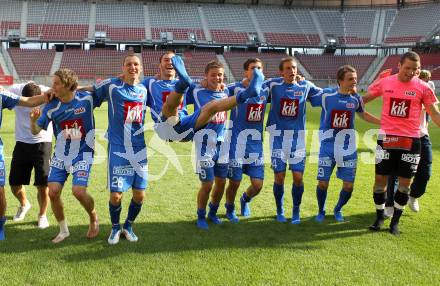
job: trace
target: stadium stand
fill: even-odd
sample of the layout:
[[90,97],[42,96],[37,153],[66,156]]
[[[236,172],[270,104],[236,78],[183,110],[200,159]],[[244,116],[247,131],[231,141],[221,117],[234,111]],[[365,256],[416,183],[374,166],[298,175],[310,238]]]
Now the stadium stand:
[[254,9],[260,27],[265,37],[268,44],[277,45],[289,45],[308,46],[319,45],[320,39],[316,29],[311,19],[310,12],[306,10],[301,10],[295,11],[292,9],[284,9],[276,7],[255,7]]
[[419,41],[431,32],[434,27],[440,22],[440,5],[426,5],[424,6],[419,6],[399,10],[385,38],[385,43],[391,44],[394,43],[414,43]]
[[188,51],[183,54],[183,57],[185,61],[185,65],[190,75],[196,77],[203,77],[204,75],[204,70],[207,63],[212,60],[217,60],[217,57],[215,52],[207,51]]
[[241,5],[204,5],[203,8],[207,21],[208,27],[211,33],[214,42],[218,43],[247,44],[249,41],[249,33],[256,33],[256,29],[252,23],[249,16],[248,7]]
[[334,38],[338,40],[339,44],[345,44],[345,38],[344,23],[340,11],[336,10],[318,10],[314,12],[317,16],[320,23],[321,28],[325,36]]
[[106,3],[98,2],[96,8],[96,20],[95,31],[105,31],[107,38],[111,41],[141,41],[145,40],[145,26],[143,8],[142,3],[136,3],[132,2],[124,3]]
[[148,3],[150,24],[151,25],[152,39],[157,41],[161,41],[160,32],[171,32],[173,36],[173,41],[189,41],[189,33],[193,33],[197,36],[197,41],[205,41],[206,39],[202,28],[202,24],[199,16],[197,6],[190,4],[181,5],[183,4],[174,3],[171,5],[163,3]]
[[45,50],[10,48],[8,51],[17,72],[21,79],[28,78],[34,76],[44,76],[49,75],[50,71],[55,55],[55,50]]
[[[440,4],[424,4],[397,9],[393,7],[336,9],[319,6],[312,9],[283,6],[284,1],[260,1],[258,5],[246,5],[252,2],[232,0],[223,5],[206,0],[197,4],[169,1],[128,1],[32,0],[24,1],[0,0],[0,37],[5,38],[10,30],[18,30],[26,36],[28,41],[53,42],[87,42],[94,31],[104,31],[111,42],[126,43],[151,43],[159,46],[149,46],[153,50],[163,44],[161,32],[171,35],[171,44],[190,44],[190,33],[195,34],[197,43],[204,45],[212,40],[214,44],[238,46],[251,44],[250,35],[264,36],[264,44],[283,47],[313,47],[325,45],[325,36],[332,36],[345,46],[367,46],[375,41],[371,36],[384,38],[384,43],[377,44],[394,46],[411,44],[432,35],[435,30],[440,28]],[[112,76],[120,72],[119,60],[126,52],[107,50],[85,51],[66,49],[61,59],[62,67],[72,67],[84,78]],[[298,55],[299,60],[315,79],[325,79],[334,78],[335,69],[340,65],[348,63],[357,67],[360,79],[376,56],[338,56],[328,55],[320,56]],[[8,49],[20,78],[35,75],[48,75],[55,55],[53,50],[34,50]],[[242,78],[242,64],[247,58],[257,56],[265,62],[267,77],[278,76],[278,63],[285,53],[226,52],[224,56],[235,78]],[[184,52],[184,48],[178,52],[183,52],[190,73],[195,76],[202,76],[205,63],[216,58],[215,52],[202,50]],[[162,52],[146,49],[142,53],[145,75],[154,75],[157,71],[158,59]],[[424,67],[431,70],[435,79],[440,77],[438,55],[422,57]],[[390,56],[381,69],[398,66],[395,57]],[[372,24],[376,22],[382,26],[376,28]],[[368,54],[375,53],[369,50]],[[351,54],[353,50],[345,54]]]
[[358,45],[369,45],[372,33],[373,27],[372,23],[374,23],[376,12],[375,10],[350,10],[344,12],[342,16],[343,16],[345,30],[344,41],[347,45],[353,44]]
[[7,37],[8,30],[12,29],[16,30],[20,30],[21,19],[22,3],[18,1],[0,1],[0,37]]
[[[90,4],[86,3],[54,2],[37,2],[33,1],[28,3],[28,12],[27,37],[40,39],[46,41],[84,41],[88,36],[90,13]],[[75,10],[75,14],[71,12]]]
[[85,79],[104,78],[116,76],[121,72],[122,58],[130,52],[126,51],[105,50],[106,49],[92,50],[68,49],[63,52],[60,68],[69,68],[76,72],[80,78]]
[[314,80],[315,79],[334,79],[336,75],[338,68],[343,65],[349,64],[356,68],[358,77],[358,79],[361,79],[375,58],[375,56],[367,56],[363,55],[353,56],[319,55],[309,55],[297,54],[296,57],[300,62],[312,76]]
[[142,54],[143,67],[145,76],[153,76],[159,72],[159,67],[158,69],[160,55],[161,56],[163,53],[163,51],[145,50],[143,50],[141,56]]

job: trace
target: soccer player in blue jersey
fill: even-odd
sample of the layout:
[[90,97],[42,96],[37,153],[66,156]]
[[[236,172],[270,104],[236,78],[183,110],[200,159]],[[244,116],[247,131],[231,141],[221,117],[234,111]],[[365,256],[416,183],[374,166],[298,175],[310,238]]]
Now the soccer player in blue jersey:
[[[11,109],[18,105],[28,107],[35,107],[44,103],[45,101],[45,95],[39,95],[32,97],[25,97],[16,95],[8,91],[4,90],[0,90],[0,128],[2,121],[2,110],[6,108]],[[6,198],[4,190],[6,169],[5,170],[5,165],[3,151],[3,143],[0,138],[0,241],[5,239],[4,226],[6,219],[5,213],[6,211]]]
[[[228,174],[229,182],[226,191],[226,201],[225,206],[227,219],[232,222],[240,221],[235,212],[235,200],[236,194],[241,182],[244,173],[250,177],[251,184],[240,197],[241,215],[246,217],[250,215],[250,209],[249,204],[252,198],[256,196],[262,189],[264,177],[264,166],[262,136],[264,117],[267,98],[267,93],[263,90],[258,97],[249,98],[242,104],[237,106],[231,110],[231,114],[230,121],[233,125],[231,130]],[[252,79],[254,69],[263,70],[263,64],[261,60],[257,58],[249,58],[243,65],[245,78],[241,81],[228,86],[230,95],[235,95],[247,87]],[[218,199],[214,204],[219,204],[222,194],[216,194],[213,192],[211,196],[211,203],[214,203],[212,199]]]
[[[118,244],[122,232],[125,236],[129,242],[137,242],[138,238],[132,229],[132,225],[141,210],[145,195],[145,190],[147,186],[147,157],[144,133],[145,110],[147,106],[151,106],[151,99],[148,95],[146,88],[141,84],[139,78],[142,71],[141,61],[135,54],[129,54],[123,60],[123,72],[120,78],[109,78],[93,86],[93,91],[100,100],[108,102],[108,128],[107,132],[108,138],[108,187],[110,191],[109,211],[112,224],[112,229],[108,240],[108,244]],[[132,198],[128,210],[128,214],[121,231],[120,219],[122,196],[128,189],[132,189]]]
[[277,213],[276,219],[280,222],[285,222],[283,202],[284,198],[284,182],[286,174],[286,166],[288,162],[293,178],[292,192],[293,204],[292,224],[296,224],[300,223],[300,206],[304,190],[303,175],[305,164],[306,153],[305,146],[305,130],[306,102],[312,96],[322,91],[312,83],[306,80],[296,83],[295,78],[297,74],[297,64],[295,59],[290,56],[281,60],[279,66],[279,70],[282,77],[281,81],[277,79],[269,83],[269,89],[271,100],[271,105],[267,122],[266,129],[270,134],[271,162],[271,166],[274,172],[274,180],[273,191],[276,203]]
[[329,181],[334,168],[337,166],[337,177],[343,181],[342,188],[339,194],[339,199],[333,211],[336,221],[343,221],[342,208],[349,200],[352,194],[353,190],[357,164],[357,157],[355,132],[354,128],[355,112],[365,121],[380,125],[380,120],[369,113],[365,111],[362,97],[356,93],[357,73],[353,66],[346,65],[339,68],[337,74],[337,78],[339,89],[328,88],[317,94],[310,97],[311,106],[318,106],[322,108],[320,123],[320,145],[316,193],[319,211],[315,219],[318,222],[323,222],[325,218],[325,206]]
[[[179,141],[184,140],[194,139],[196,143],[197,157],[197,170],[202,184],[198,194],[197,203],[197,226],[202,229],[208,229],[206,218],[206,207],[215,178],[215,188],[224,189],[228,167],[227,160],[220,158],[221,143],[224,139],[224,125],[226,118],[226,112],[239,104],[245,102],[247,98],[259,95],[264,78],[262,72],[255,69],[253,79],[250,83],[248,88],[238,93],[234,96],[228,97],[227,90],[224,90],[224,67],[216,61],[209,62],[205,69],[206,82],[207,86],[194,85],[186,71],[182,59],[175,55],[171,61],[179,77],[175,85],[175,91],[168,96],[162,108],[162,121],[156,129],[161,138]],[[184,115],[177,109],[186,97],[186,104],[195,104],[195,112],[190,115]],[[222,223],[216,214],[219,205],[211,205],[208,218],[216,224]]]
[[[176,73],[172,64],[171,60],[175,53],[171,51],[168,51],[160,56],[159,63],[159,73],[155,76],[146,77],[141,83],[146,87],[151,98],[151,116],[154,122],[156,123],[160,121],[160,114],[161,114],[163,105],[166,101],[167,96],[171,94],[174,90],[174,87],[177,81],[176,77]],[[185,100],[185,97],[182,103],[178,106],[179,113],[182,113],[182,115],[187,115]]]
[[52,89],[56,98],[46,105],[41,113],[39,109],[34,109],[31,113],[31,131],[34,135],[39,133],[42,129],[46,130],[52,121],[56,143],[55,150],[51,159],[48,180],[49,194],[52,209],[60,227],[60,233],[51,241],[58,244],[70,235],[64,213],[63,203],[61,199],[61,192],[69,174],[73,175],[72,193],[88,213],[90,220],[89,229],[87,233],[87,238],[95,238],[99,232],[98,219],[94,205],[94,200],[87,192],[88,181],[93,161],[94,147],[94,127],[93,108],[99,104],[98,100],[88,93],[75,91],[78,85],[78,78],[73,71],[66,69],[60,69],[54,73]]

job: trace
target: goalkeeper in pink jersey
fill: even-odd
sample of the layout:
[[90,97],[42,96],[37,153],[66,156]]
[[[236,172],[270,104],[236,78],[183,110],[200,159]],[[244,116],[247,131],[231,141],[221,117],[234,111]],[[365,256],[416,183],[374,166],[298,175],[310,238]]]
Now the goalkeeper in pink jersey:
[[440,126],[440,113],[437,105],[438,101],[429,85],[417,77],[420,69],[420,56],[414,52],[407,52],[401,58],[398,66],[399,70],[397,74],[382,78],[369,85],[368,93],[364,97],[365,103],[382,95],[383,100],[380,131],[377,143],[376,156],[375,181],[373,189],[373,196],[376,208],[377,219],[369,228],[374,231],[378,231],[383,224],[387,182],[388,176],[395,172],[398,177],[398,189],[394,198],[394,214],[390,224],[390,232],[395,235],[401,234],[398,227],[400,218],[409,198],[411,180],[416,172],[420,159],[421,146],[420,139],[420,117],[423,106],[436,125]]

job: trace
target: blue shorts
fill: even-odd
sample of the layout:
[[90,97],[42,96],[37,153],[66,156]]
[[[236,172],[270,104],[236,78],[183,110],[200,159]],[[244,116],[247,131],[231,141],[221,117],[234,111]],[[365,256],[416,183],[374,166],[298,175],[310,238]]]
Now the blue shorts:
[[87,187],[93,161],[92,157],[85,158],[84,153],[80,153],[72,162],[71,166],[66,166],[64,160],[59,159],[54,154],[50,161],[50,167],[48,177],[48,183],[55,182],[64,185],[69,175],[69,174],[73,174],[72,185],[77,185]]
[[228,173],[228,169],[229,163],[225,162],[219,162],[219,155],[221,144],[222,143],[218,142],[216,147],[216,151],[212,157],[201,159],[203,160],[198,160],[198,172],[200,181],[205,182],[213,181],[215,177],[223,178],[227,178]]
[[127,147],[120,145],[108,144],[108,189],[112,192],[127,192],[130,188],[134,189],[143,190],[147,189],[148,179],[148,175],[147,154],[146,147],[132,146]]
[[161,118],[161,122],[156,123],[154,129],[161,139],[168,141],[183,142],[191,141],[193,138],[196,131],[197,131],[195,127],[196,123],[202,109],[199,109],[192,114],[186,115],[179,112],[179,121],[176,125],[172,126],[166,122],[167,118],[163,116]]
[[5,185],[6,179],[5,180],[6,174],[6,170],[4,160],[3,149],[3,145],[0,139],[0,187],[3,187]]
[[333,171],[334,167],[337,166],[337,170],[336,174],[337,178],[347,182],[354,182],[355,180],[357,164],[357,154],[356,152],[348,156],[345,156],[342,161],[338,164],[333,153],[333,148],[325,148],[321,145],[319,156],[317,180],[324,181],[329,181]]
[[303,173],[305,168],[306,154],[305,148],[297,148],[297,143],[300,143],[301,146],[306,144],[302,142],[298,142],[297,137],[294,138],[291,145],[287,148],[284,148],[283,144],[283,137],[275,137],[274,139],[273,146],[271,146],[271,167],[275,173],[285,172],[287,164],[289,164],[289,170],[297,172]]
[[251,178],[259,179],[264,180],[264,163],[263,158],[251,163],[243,164],[242,163],[237,161],[238,160],[232,160],[229,162],[228,171],[228,178],[235,181],[241,181],[242,179],[243,173],[247,175]]

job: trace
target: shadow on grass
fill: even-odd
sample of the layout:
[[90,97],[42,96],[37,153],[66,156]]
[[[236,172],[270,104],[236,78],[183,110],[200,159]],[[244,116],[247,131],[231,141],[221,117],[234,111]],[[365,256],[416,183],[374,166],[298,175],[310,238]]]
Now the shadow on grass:
[[251,249],[255,248],[270,249],[289,249],[308,250],[321,248],[322,244],[315,242],[356,237],[370,233],[366,228],[374,219],[374,214],[360,214],[346,217],[346,222],[337,223],[330,215],[323,224],[316,223],[312,217],[304,218],[300,225],[294,225],[276,222],[273,217],[254,217],[247,219],[242,219],[237,225],[225,221],[222,225],[210,225],[209,231],[203,231],[196,228],[194,221],[155,222],[134,224],[134,229],[139,238],[138,243],[130,243],[122,237],[118,245],[110,246],[106,243],[110,228],[110,224],[102,224],[99,236],[95,239],[89,240],[85,237],[88,225],[74,225],[69,227],[71,236],[58,245],[51,244],[50,239],[57,234],[58,226],[53,226],[44,230],[33,228],[22,229],[23,224],[7,224],[6,229],[7,240],[0,243],[0,253],[24,253],[32,251],[56,251],[68,262],[72,262],[105,259],[128,253],[142,254],[167,253],[176,253],[190,251],[199,251],[217,249]]

